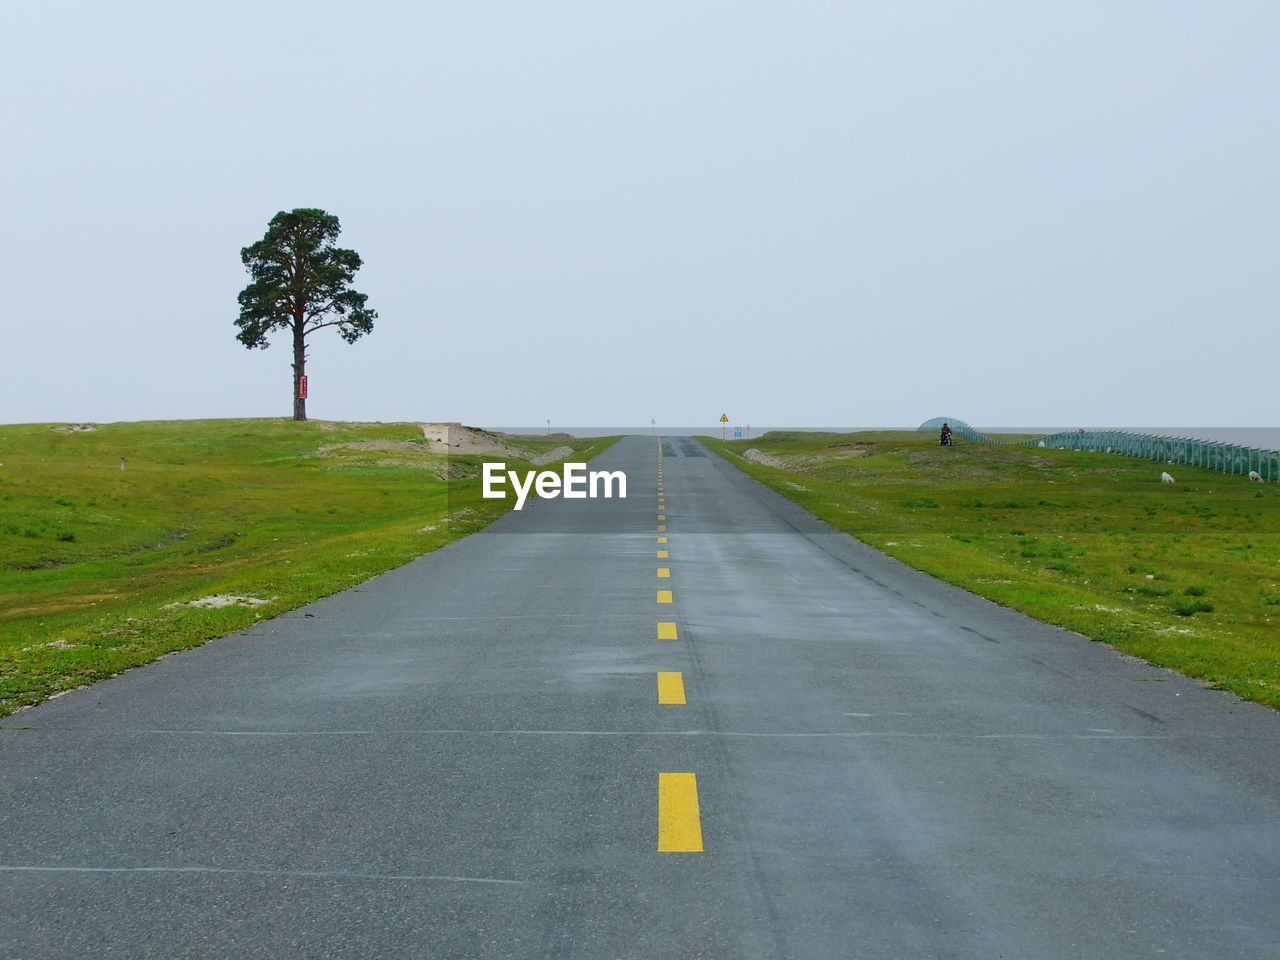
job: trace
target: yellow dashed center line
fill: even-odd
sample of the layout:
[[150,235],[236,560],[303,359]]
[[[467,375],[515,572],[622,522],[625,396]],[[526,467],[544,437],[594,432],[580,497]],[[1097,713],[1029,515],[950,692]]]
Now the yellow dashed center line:
[[658,672],[657,677],[658,702],[662,705],[686,705],[686,698],[682,672]]
[[[663,772],[659,774],[658,795],[658,852],[663,853],[700,853],[704,851],[696,774],[688,772]],[[683,675],[680,671],[659,671],[656,676],[658,704],[675,706],[687,704]],[[663,486],[663,451],[659,441],[657,477],[658,534],[666,533],[666,504]],[[677,640],[679,636],[676,621],[658,621],[657,626],[657,640]],[[673,604],[672,590],[658,590],[656,595],[658,604]],[[670,579],[670,567],[658,567],[656,573],[659,579]],[[668,549],[656,549],[657,560],[669,559]],[[668,537],[660,535],[657,539],[658,544],[667,544]]]
[[694,773],[665,773],[659,773],[658,796],[658,851],[667,853],[702,852],[703,846],[696,778]]

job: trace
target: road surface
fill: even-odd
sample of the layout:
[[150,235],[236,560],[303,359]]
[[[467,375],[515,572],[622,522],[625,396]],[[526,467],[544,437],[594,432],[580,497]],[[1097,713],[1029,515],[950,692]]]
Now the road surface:
[[629,475],[627,500],[535,502],[483,532],[338,596],[13,716],[0,727],[0,957],[641,958],[930,958],[1275,957],[1280,955],[1280,717],[942,585],[839,535],[688,439],[629,437],[595,461]]

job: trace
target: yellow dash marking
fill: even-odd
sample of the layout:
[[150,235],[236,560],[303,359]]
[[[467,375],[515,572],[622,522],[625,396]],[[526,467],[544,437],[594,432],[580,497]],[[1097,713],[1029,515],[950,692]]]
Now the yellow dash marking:
[[670,578],[670,569],[667,567],[658,567],[657,570],[657,578]]
[[660,543],[667,543],[667,537],[663,536],[661,536],[657,538],[657,542]]
[[682,853],[703,852],[703,847],[696,779],[695,773],[659,773],[658,796],[658,851],[666,853]]
[[669,551],[664,549],[657,551],[657,559],[667,559],[669,555]]
[[657,677],[658,703],[665,705],[686,705],[686,700],[682,672],[658,672]]
[[666,526],[661,524],[657,527],[658,532],[666,532]]
[[659,514],[658,517],[659,520],[666,520],[666,515],[664,514]]
[[659,590],[657,593],[657,602],[660,604],[670,604],[673,602],[672,595],[672,591],[668,590]]
[[657,622],[657,640],[678,640],[677,626],[675,622]]

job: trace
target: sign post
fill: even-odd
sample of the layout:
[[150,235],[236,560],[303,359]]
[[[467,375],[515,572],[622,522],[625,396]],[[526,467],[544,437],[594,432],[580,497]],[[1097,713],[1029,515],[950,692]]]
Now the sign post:
[[722,425],[722,440],[726,439],[725,438],[725,426],[729,421],[727,414],[722,414],[720,421]]
[[302,399],[304,400],[308,398],[308,378],[305,374],[299,377],[298,386],[298,399]]

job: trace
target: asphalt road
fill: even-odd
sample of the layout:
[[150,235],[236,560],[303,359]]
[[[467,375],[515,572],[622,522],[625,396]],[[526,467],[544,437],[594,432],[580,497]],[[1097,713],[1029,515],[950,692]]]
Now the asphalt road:
[[543,501],[435,554],[297,612],[13,716],[0,729],[0,957],[100,957],[995,958],[1268,957],[1280,956],[1280,717],[942,585],[839,535],[687,439],[667,440],[662,460],[665,521],[658,521],[658,443],[641,437],[624,439],[597,462],[628,472],[626,501]]

